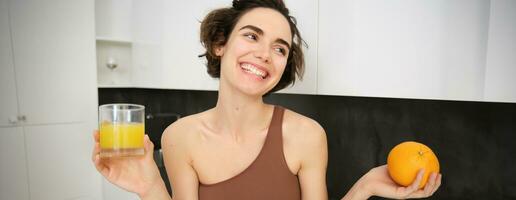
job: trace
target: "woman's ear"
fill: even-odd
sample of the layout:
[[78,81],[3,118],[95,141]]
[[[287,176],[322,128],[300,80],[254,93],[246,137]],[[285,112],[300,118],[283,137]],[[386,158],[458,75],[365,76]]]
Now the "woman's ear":
[[219,46],[215,48],[215,55],[221,57],[223,56],[224,52],[224,48],[223,46]]

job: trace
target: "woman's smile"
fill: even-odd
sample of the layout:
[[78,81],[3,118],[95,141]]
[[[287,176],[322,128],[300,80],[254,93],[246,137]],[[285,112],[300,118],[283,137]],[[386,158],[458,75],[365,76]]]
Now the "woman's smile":
[[240,68],[246,73],[251,75],[255,77],[253,78],[258,78],[262,80],[267,78],[269,75],[268,71],[263,67],[247,62],[243,62],[239,64]]

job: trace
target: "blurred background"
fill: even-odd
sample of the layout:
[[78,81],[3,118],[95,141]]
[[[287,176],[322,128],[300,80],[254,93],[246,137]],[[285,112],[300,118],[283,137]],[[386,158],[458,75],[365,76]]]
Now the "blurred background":
[[[329,158],[327,180],[330,199],[340,199],[360,177],[371,168],[385,163],[388,151],[401,141],[414,140],[427,144],[439,156],[444,185],[429,199],[516,199],[516,159],[512,158],[516,149],[516,0],[443,0],[423,1],[401,0],[388,1],[372,0],[286,0],[287,7],[297,19],[301,33],[308,45],[305,49],[306,69],[304,79],[293,86],[266,97],[266,102],[280,105],[315,119],[325,128],[328,138]],[[123,191],[110,184],[97,173],[91,161],[92,130],[97,129],[97,106],[108,103],[138,103],[146,106],[146,130],[155,144],[155,158],[164,178],[166,173],[162,163],[159,139],[164,128],[179,118],[203,111],[214,106],[217,98],[218,81],[207,76],[204,59],[197,57],[204,52],[198,38],[200,21],[210,10],[232,4],[229,0],[197,0],[193,1],[159,0],[136,1],[132,0],[47,0],[0,0],[0,199],[86,200],[137,199],[136,195]]]

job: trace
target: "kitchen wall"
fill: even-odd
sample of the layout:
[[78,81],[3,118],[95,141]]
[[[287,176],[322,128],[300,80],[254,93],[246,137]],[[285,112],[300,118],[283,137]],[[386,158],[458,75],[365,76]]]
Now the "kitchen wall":
[[[328,140],[329,158],[327,177],[328,190],[330,199],[340,199],[356,180],[371,168],[385,163],[388,152],[394,145],[407,140],[415,140],[426,144],[432,148],[439,158],[443,177],[443,183],[440,189],[431,199],[509,199],[516,198],[516,161],[513,157],[516,152],[516,103],[501,103],[384,98],[289,94],[273,94],[266,98],[266,102],[283,106],[314,119],[325,128]],[[118,88],[99,88],[99,104],[122,102],[145,104],[147,113],[174,113],[185,116],[204,111],[216,105],[217,92],[208,91]]]

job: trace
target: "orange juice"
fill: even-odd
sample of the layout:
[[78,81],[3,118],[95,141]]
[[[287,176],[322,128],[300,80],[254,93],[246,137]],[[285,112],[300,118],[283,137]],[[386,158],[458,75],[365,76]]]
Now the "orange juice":
[[136,155],[143,155],[144,123],[117,123],[103,122],[100,126],[100,137],[101,157],[121,156]]

